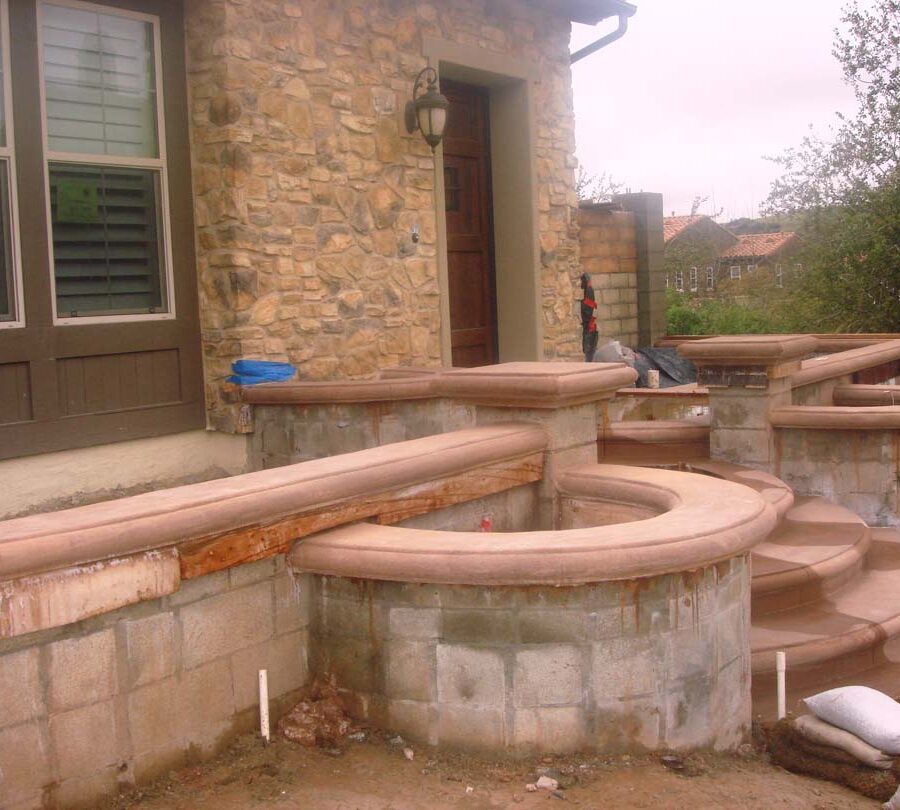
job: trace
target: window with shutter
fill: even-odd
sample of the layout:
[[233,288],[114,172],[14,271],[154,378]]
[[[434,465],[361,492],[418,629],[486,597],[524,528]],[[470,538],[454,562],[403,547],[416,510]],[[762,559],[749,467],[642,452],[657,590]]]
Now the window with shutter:
[[169,271],[165,150],[160,117],[161,102],[157,68],[158,34],[154,18],[79,4],[46,3],[41,6],[42,57],[49,217],[51,227],[56,318],[60,320],[116,316],[146,318],[170,316],[172,308]]

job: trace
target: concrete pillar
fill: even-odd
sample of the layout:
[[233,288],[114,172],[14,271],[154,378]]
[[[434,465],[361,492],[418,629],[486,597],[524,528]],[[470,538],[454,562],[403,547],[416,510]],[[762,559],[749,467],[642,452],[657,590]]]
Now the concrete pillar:
[[556,479],[561,471],[572,466],[597,463],[597,440],[601,403],[613,397],[619,388],[631,385],[636,378],[634,370],[621,363],[515,362],[477,368],[453,370],[441,376],[440,387],[442,395],[456,401],[475,405],[477,424],[504,422],[538,422],[546,430],[548,442],[539,494],[539,523],[534,529],[558,529],[559,513]]
[[774,408],[791,404],[791,375],[799,370],[801,359],[816,350],[817,342],[812,336],[770,335],[718,337],[694,341],[680,345],[678,350],[681,355],[692,360],[698,367],[698,382],[708,388],[711,426],[710,453],[712,458],[755,468],[777,475],[777,457],[774,430],[769,419],[769,412]]
[[638,303],[638,346],[649,346],[666,335],[666,313],[663,220],[663,194],[642,192],[617,195],[613,196],[613,202],[618,203],[624,210],[634,212],[636,219],[637,289]]

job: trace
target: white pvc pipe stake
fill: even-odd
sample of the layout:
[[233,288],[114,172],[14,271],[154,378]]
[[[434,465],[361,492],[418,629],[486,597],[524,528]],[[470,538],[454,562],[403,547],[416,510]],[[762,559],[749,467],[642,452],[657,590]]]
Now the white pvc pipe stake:
[[786,654],[782,650],[776,653],[777,696],[777,719],[780,720],[786,716]]
[[269,706],[267,676],[267,669],[261,669],[258,674],[259,678],[259,694],[260,716],[260,732],[262,737],[266,743],[270,742]]

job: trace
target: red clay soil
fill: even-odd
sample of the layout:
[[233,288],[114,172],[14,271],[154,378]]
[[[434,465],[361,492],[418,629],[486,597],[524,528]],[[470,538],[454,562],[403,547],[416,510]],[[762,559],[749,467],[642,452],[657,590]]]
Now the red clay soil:
[[[873,810],[881,805],[833,784],[790,774],[756,755],[742,757],[695,755],[687,758],[680,774],[664,766],[658,757],[589,758],[577,756],[539,759],[528,763],[490,762],[443,754],[438,757],[417,746],[412,762],[404,758],[403,745],[393,745],[378,735],[361,742],[347,742],[330,753],[279,739],[266,748],[254,737],[243,737],[215,762],[178,771],[138,793],[109,800],[102,810],[245,810],[258,807],[268,810],[429,810],[501,808],[548,808],[569,806],[591,808],[666,810]],[[525,789],[539,768],[554,769],[564,789],[552,794],[544,790],[529,794]]]

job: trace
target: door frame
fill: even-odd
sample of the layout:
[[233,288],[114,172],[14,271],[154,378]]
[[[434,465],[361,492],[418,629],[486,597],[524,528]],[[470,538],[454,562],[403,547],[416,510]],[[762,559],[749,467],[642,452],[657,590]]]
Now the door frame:
[[[541,360],[543,352],[542,308],[535,148],[536,137],[533,113],[533,84],[540,79],[536,63],[432,37],[424,37],[423,51],[429,63],[445,78],[487,88],[489,96],[490,151],[498,361]],[[451,362],[448,267],[442,147],[438,147],[435,159],[435,204],[441,323],[440,330],[442,363],[449,366]]]

